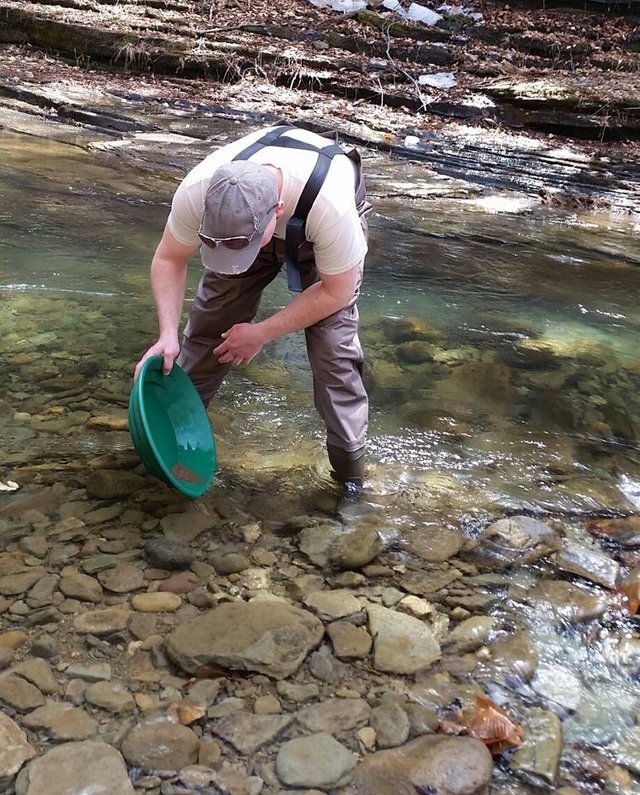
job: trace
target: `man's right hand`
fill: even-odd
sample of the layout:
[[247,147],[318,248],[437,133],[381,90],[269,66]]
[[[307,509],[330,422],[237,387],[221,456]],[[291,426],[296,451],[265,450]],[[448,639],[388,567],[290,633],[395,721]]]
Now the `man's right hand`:
[[159,355],[163,357],[163,372],[166,376],[171,372],[174,362],[179,353],[180,347],[177,338],[167,341],[160,338],[155,344],[150,347],[137,364],[134,373],[134,382],[137,378],[141,368],[145,361],[152,356]]

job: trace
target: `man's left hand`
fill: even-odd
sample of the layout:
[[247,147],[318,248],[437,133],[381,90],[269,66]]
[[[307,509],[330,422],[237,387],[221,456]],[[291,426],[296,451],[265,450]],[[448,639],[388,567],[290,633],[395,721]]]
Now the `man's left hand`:
[[266,342],[258,324],[248,323],[241,323],[233,326],[221,335],[224,341],[213,350],[213,354],[217,357],[220,363],[239,365],[249,363],[260,351]]

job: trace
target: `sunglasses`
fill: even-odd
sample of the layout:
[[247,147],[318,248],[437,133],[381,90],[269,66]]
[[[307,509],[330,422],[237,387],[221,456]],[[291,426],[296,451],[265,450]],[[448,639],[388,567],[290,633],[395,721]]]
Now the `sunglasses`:
[[198,236],[202,243],[209,248],[214,249],[219,245],[223,245],[227,248],[234,250],[241,250],[247,247],[255,237],[258,231],[262,233],[265,220],[271,216],[272,212],[276,209],[277,205],[274,205],[265,215],[261,221],[256,226],[253,232],[250,236],[237,236],[222,238],[216,238],[205,235],[202,231],[202,226],[198,231]]

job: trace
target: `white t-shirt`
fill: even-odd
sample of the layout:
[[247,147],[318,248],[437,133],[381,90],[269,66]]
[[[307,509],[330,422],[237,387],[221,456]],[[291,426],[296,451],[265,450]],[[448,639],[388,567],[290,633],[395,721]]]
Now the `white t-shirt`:
[[[335,156],[319,193],[308,215],[305,230],[305,238],[313,244],[315,263],[319,273],[332,275],[345,272],[363,261],[367,251],[367,244],[355,203],[356,166],[348,157]],[[265,135],[268,130],[262,129],[218,149],[193,168],[185,177],[174,195],[167,228],[177,241],[189,247],[201,244],[197,234],[201,224],[206,193],[213,174],[221,166],[230,163],[235,155]],[[301,193],[314,167],[318,157],[316,152],[273,146],[262,148],[251,157],[250,161],[279,168],[283,176],[282,198],[285,210],[278,220],[274,237],[285,239],[286,226],[296,207]],[[296,129],[283,134],[317,146],[326,146],[332,142],[309,131]]]

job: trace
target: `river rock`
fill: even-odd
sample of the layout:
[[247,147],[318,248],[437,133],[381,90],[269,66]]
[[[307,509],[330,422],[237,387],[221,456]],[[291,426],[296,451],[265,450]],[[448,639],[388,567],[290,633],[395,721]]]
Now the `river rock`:
[[115,500],[129,497],[143,490],[147,483],[143,477],[131,471],[99,469],[90,471],[90,476],[87,480],[86,487],[88,496],[103,500]]
[[122,754],[129,764],[142,770],[147,773],[155,773],[159,775],[170,775],[188,765],[196,763],[198,758],[199,740],[197,735],[190,729],[177,723],[163,721],[139,724],[129,731],[122,744]]
[[501,519],[491,524],[480,534],[472,553],[474,562],[487,568],[498,569],[527,564],[558,550],[562,544],[559,534],[549,525],[527,516],[514,516]]
[[115,567],[106,569],[98,573],[97,577],[104,588],[112,592],[122,594],[137,590],[145,586],[144,574],[142,570],[132,564],[122,563]]
[[443,527],[430,527],[407,535],[408,550],[423,560],[429,562],[443,562],[455,556],[461,549],[465,541],[465,536],[461,531]]
[[376,733],[376,743],[379,749],[393,748],[404,744],[409,737],[410,723],[408,715],[398,703],[391,701],[385,701],[372,710],[371,724]]
[[16,784],[16,795],[100,795],[134,795],[134,789],[129,778],[122,756],[115,748],[103,742],[87,740],[82,742],[69,742],[48,751],[41,756],[31,761],[19,775]]
[[556,556],[556,564],[559,569],[572,573],[610,589],[614,589],[619,575],[620,567],[618,563],[600,550],[565,540],[561,549]]
[[27,740],[26,735],[12,719],[0,710],[0,791],[5,792],[24,763],[36,755],[36,751]]
[[555,619],[576,623],[601,617],[607,609],[607,600],[602,594],[588,593],[572,583],[551,579],[542,581],[528,594],[528,600],[535,606],[551,614]]
[[56,740],[85,740],[96,734],[98,724],[94,719],[81,709],[66,703],[61,703],[49,700],[45,705],[34,710],[22,719],[22,723],[29,728],[36,729],[44,729],[49,736]]
[[132,712],[134,708],[134,700],[132,696],[124,686],[120,683],[105,681],[101,681],[90,684],[84,691],[84,697],[87,703],[93,705],[113,714],[124,714]]
[[331,623],[328,627],[326,631],[331,641],[335,656],[341,659],[362,658],[367,657],[371,649],[372,643],[372,638],[364,627],[358,627],[346,621],[339,621]]
[[106,635],[125,630],[130,613],[127,609],[119,607],[107,607],[109,608],[98,609],[80,614],[75,617],[73,623],[75,632],[85,634]]
[[250,670],[260,672],[279,680],[295,672],[311,650],[320,643],[324,631],[322,623],[309,612],[280,602],[222,603],[193,620],[178,627],[166,640],[166,649],[170,657],[186,672],[195,673],[201,666],[211,664],[237,670]]
[[540,665],[530,683],[533,688],[538,694],[547,708],[562,718],[566,716],[568,712],[572,712],[578,709],[583,697],[583,690],[581,682],[573,672],[562,666],[554,664],[552,665]]
[[149,613],[156,612],[160,613],[176,611],[182,604],[182,600],[180,596],[174,593],[167,591],[159,591],[133,595],[131,602],[131,606],[136,612]]
[[321,619],[328,620],[333,620],[346,617],[352,615],[361,611],[362,607],[360,602],[350,591],[341,589],[337,590],[315,591],[308,595],[304,600],[304,604],[315,612]]
[[243,711],[239,711],[216,720],[212,727],[214,733],[232,745],[242,754],[250,756],[259,748],[271,742],[293,722],[293,715],[259,715]]
[[189,511],[184,513],[176,513],[168,515],[161,520],[160,526],[164,534],[169,538],[189,543],[195,540],[204,531],[210,529],[214,526],[216,519],[204,513],[197,511]]
[[144,550],[148,561],[156,568],[168,570],[177,570],[188,569],[194,559],[194,553],[189,544],[182,540],[161,536],[150,539],[145,545]]
[[[59,686],[50,666],[45,660],[36,658],[37,659],[28,659],[14,666],[12,671],[33,684],[43,693],[48,694],[53,694],[58,692]],[[33,646],[30,652],[33,653]]]
[[74,570],[69,570],[63,574],[58,584],[60,591],[67,597],[95,603],[99,603],[102,599],[102,588],[100,584],[97,580],[90,576]]
[[379,751],[365,758],[359,766],[354,782],[356,795],[414,795],[418,792],[436,792],[440,795],[483,795],[491,777],[493,768],[491,754],[483,743],[471,737],[451,737],[440,735],[422,736],[397,749]]
[[489,633],[496,623],[494,618],[487,616],[473,616],[464,620],[455,627],[446,637],[443,641],[442,645],[448,653],[458,654],[473,651],[482,645],[485,641]]
[[330,790],[348,783],[356,766],[358,757],[327,733],[320,733],[291,740],[281,747],[276,758],[276,773],[281,782],[289,787],[316,788],[323,790]]
[[516,750],[510,761],[510,767],[517,773],[525,773],[525,780],[532,776],[534,780],[539,779],[542,785],[554,785],[557,775],[562,745],[562,725],[559,718],[554,713],[537,708],[531,708],[522,720],[522,727],[524,731],[524,744]]
[[365,725],[369,720],[371,713],[371,709],[366,701],[361,698],[351,699],[331,698],[326,701],[299,710],[296,716],[297,722],[311,733],[327,733],[338,735],[351,731]]
[[588,530],[595,535],[607,538],[624,547],[629,548],[636,548],[640,547],[640,516],[632,516],[630,517],[618,518],[602,520],[595,520],[587,525]]
[[34,567],[23,571],[11,574],[7,574],[0,577],[0,595],[8,596],[21,594],[26,592],[44,576],[46,575],[46,570],[41,567]]
[[18,676],[13,674],[9,674],[0,679],[0,701],[10,706],[19,711],[25,712],[44,705],[46,700],[42,693],[33,684]]
[[379,671],[403,674],[411,674],[428,667],[440,657],[440,647],[428,625],[418,619],[378,605],[370,604],[367,606],[370,633],[374,639],[374,668]]
[[534,676],[538,663],[538,654],[526,630],[501,638],[487,646],[486,652],[491,668],[498,674],[502,676],[514,676],[527,683]]
[[370,562],[382,550],[382,543],[379,535],[375,527],[365,525],[346,531],[341,524],[334,522],[306,527],[300,532],[298,540],[300,549],[317,567],[324,568],[333,565],[343,570],[358,569]]

